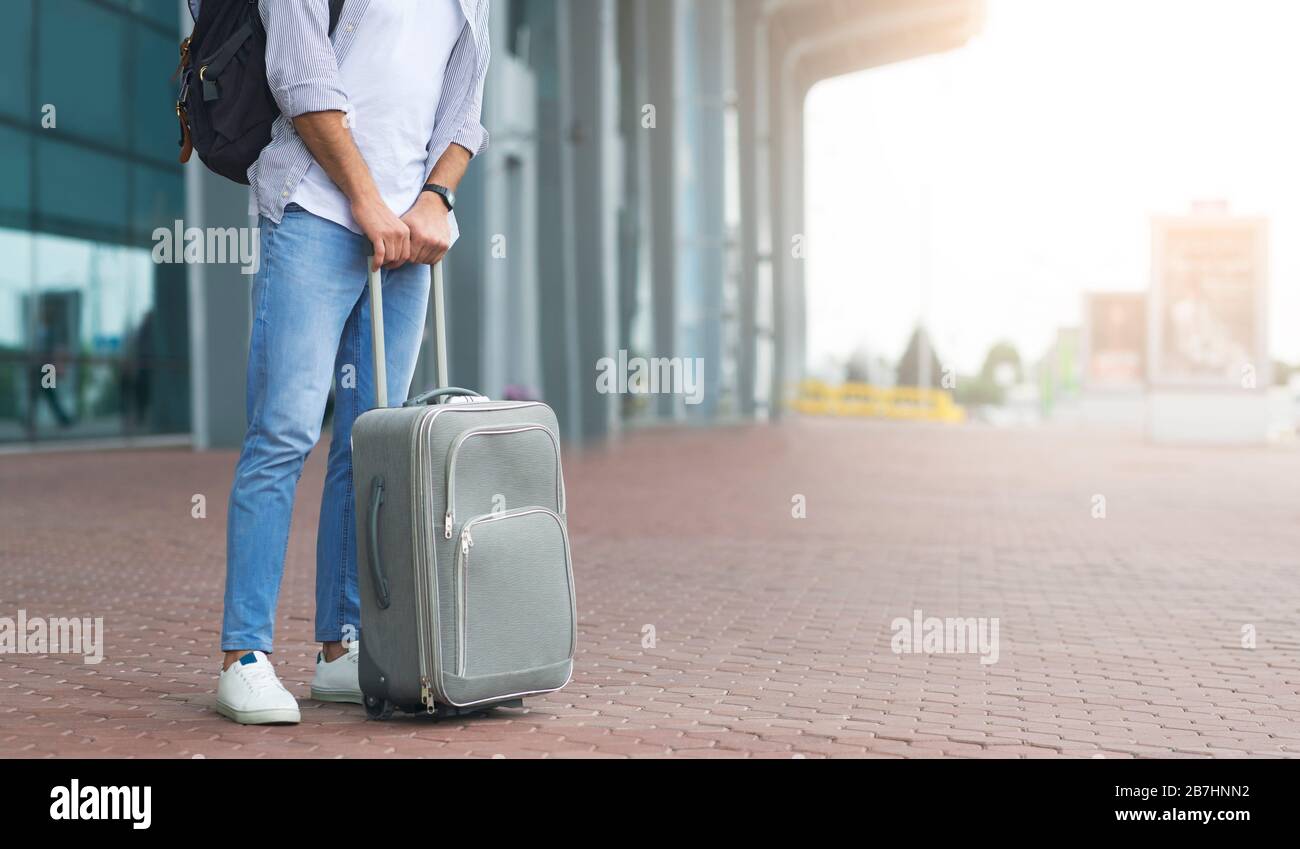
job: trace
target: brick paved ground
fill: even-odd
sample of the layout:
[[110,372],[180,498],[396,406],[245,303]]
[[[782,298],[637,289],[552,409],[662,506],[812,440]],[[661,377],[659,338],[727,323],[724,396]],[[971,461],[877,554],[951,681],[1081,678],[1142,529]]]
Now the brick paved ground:
[[[304,476],[282,600],[277,660],[304,713],[298,728],[240,728],[213,712],[224,550],[224,504],[233,456],[163,452],[0,457],[0,615],[104,616],[107,658],[95,667],[70,658],[0,656],[0,756],[392,756],[969,757],[1300,756],[1300,451],[1280,449],[1195,451],[1153,447],[1119,436],[810,422],[780,428],[648,433],[568,460],[580,620],[578,668],[569,689],[491,718],[435,724],[420,717],[370,724],[359,709],[309,701],[314,518],[323,468],[317,455]],[[928,616],[999,617],[1000,659],[984,667],[974,655],[894,654],[889,622],[918,608]],[[195,492],[208,498],[208,518],[189,517]],[[807,496],[807,519],[790,517],[794,494]],[[1256,628],[1257,649],[1242,648],[1244,625]],[[1091,517],[1096,494],[1106,496],[1107,518]],[[642,648],[644,625],[655,627],[656,646]]]

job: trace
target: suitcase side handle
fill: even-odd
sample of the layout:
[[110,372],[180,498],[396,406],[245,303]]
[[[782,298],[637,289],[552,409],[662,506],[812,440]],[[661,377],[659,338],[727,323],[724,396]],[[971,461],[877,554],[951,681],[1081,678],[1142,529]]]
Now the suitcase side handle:
[[372,483],[368,528],[367,551],[377,594],[377,604],[381,610],[389,609],[391,602],[389,587],[379,550],[379,518],[384,499],[385,479],[377,476]]
[[417,407],[435,404],[446,398],[460,397],[475,398],[485,398],[481,394],[467,389],[451,387],[428,392],[404,403],[403,407]]

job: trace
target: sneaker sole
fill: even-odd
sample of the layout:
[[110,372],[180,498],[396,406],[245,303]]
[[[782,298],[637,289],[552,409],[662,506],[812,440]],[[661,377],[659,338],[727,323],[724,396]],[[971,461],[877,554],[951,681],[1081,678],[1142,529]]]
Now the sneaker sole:
[[325,702],[358,704],[359,705],[364,704],[363,695],[358,691],[335,691],[323,690],[312,687],[310,691],[310,695],[313,700]]
[[218,700],[215,707],[218,713],[240,724],[247,725],[295,725],[300,723],[300,713],[298,709],[283,708],[245,711],[237,710]]

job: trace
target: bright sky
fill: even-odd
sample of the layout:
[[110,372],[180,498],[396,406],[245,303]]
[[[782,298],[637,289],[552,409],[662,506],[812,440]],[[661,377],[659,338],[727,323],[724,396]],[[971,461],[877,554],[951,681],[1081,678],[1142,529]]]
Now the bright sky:
[[896,360],[923,311],[942,359],[962,370],[976,370],[992,342],[1009,338],[1031,362],[1048,347],[1058,325],[1078,325],[1085,290],[1146,290],[1150,274],[1150,216],[1187,213],[1193,201],[1228,200],[1232,213],[1267,216],[1272,222],[1271,346],[1276,356],[1300,362],[1300,116],[1300,3],[1281,0],[990,0],[985,31],[962,49],[824,82],[813,91],[808,102],[809,363],[815,368],[832,357],[842,359],[860,346]]

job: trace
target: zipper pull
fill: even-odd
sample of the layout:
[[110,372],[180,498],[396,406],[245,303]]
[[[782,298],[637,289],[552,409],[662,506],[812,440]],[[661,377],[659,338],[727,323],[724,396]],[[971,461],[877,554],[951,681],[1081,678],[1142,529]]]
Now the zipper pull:
[[452,539],[453,521],[453,517],[450,508],[445,515],[444,532],[444,538],[448,540]]
[[435,714],[436,710],[436,702],[427,678],[421,677],[421,702],[425,705],[427,714],[431,716]]
[[461,551],[463,557],[467,558],[470,550],[474,544],[471,536],[468,530],[464,530],[461,535]]

